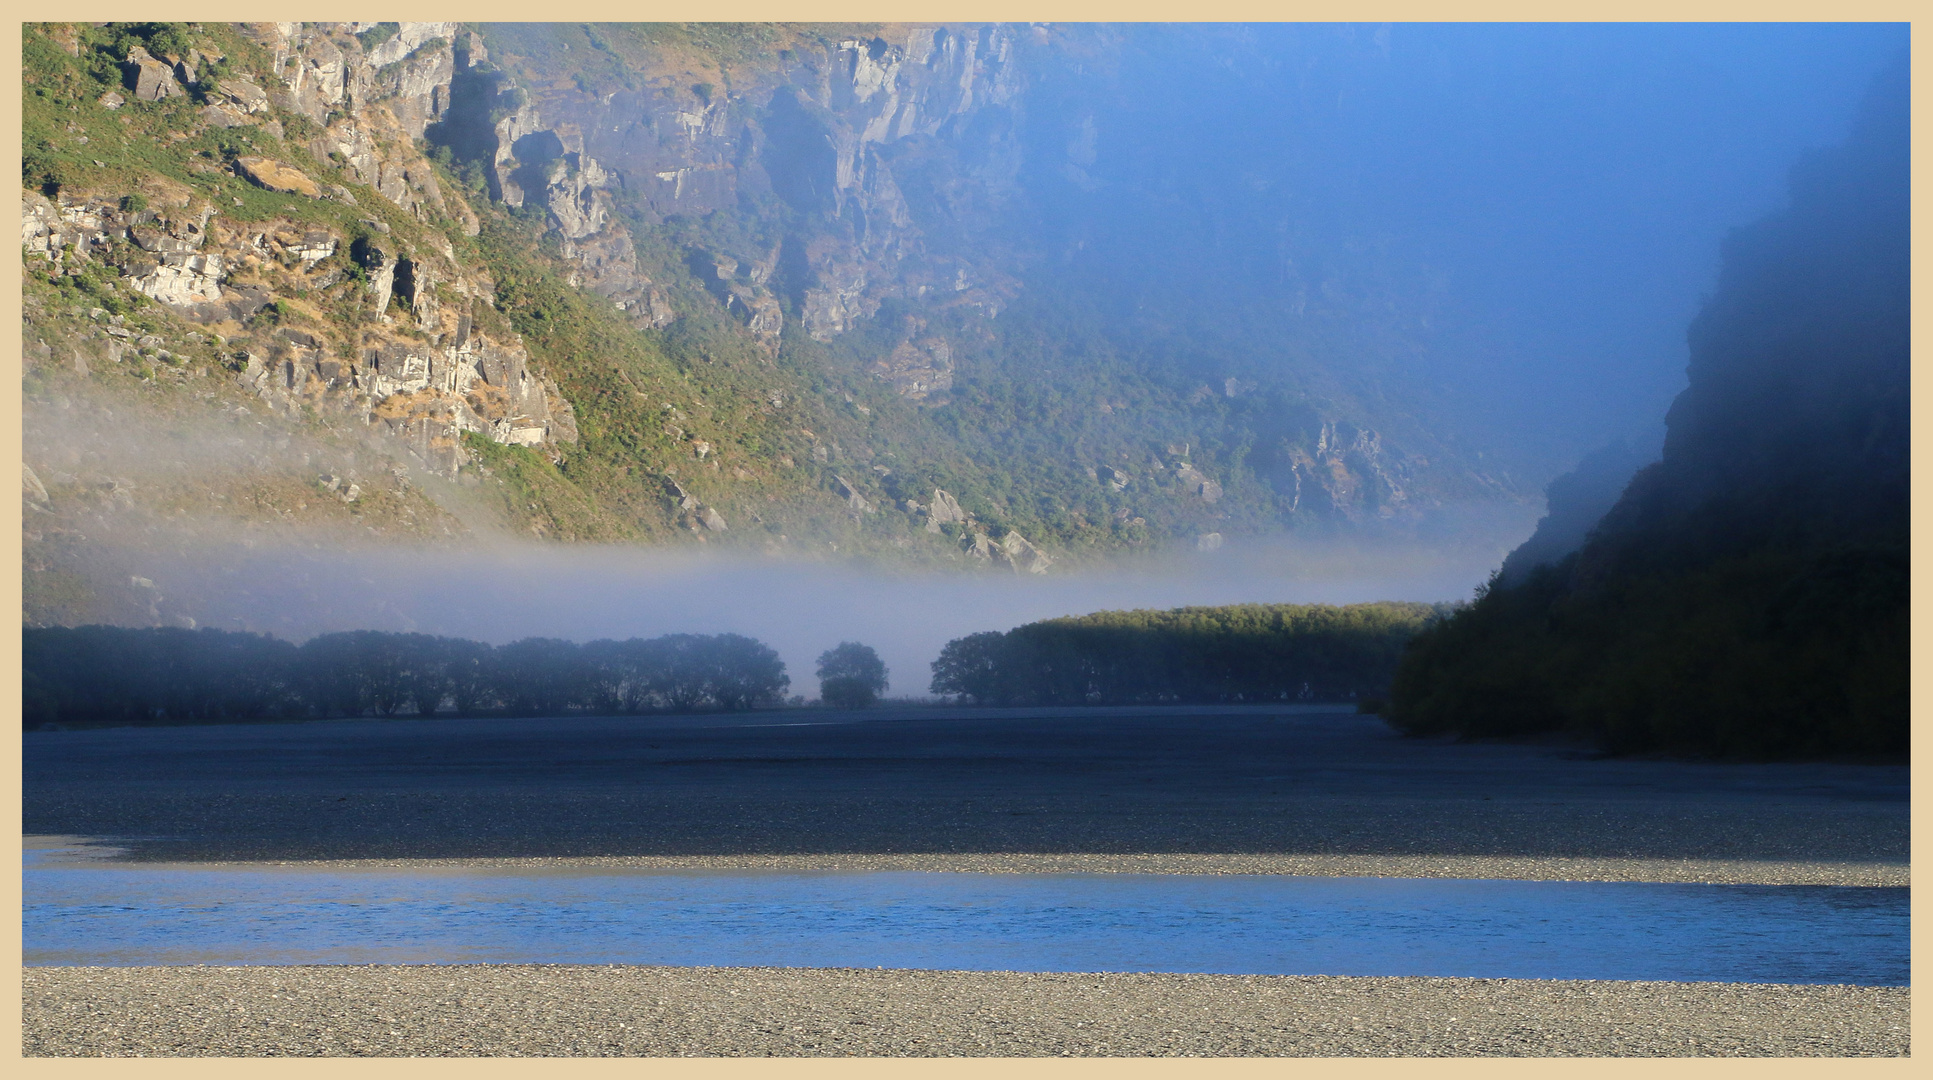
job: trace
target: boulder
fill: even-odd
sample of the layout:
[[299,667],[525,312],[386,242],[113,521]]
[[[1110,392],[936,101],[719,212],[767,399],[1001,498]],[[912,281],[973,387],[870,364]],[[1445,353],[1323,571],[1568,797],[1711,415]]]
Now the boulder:
[[1016,573],[1022,572],[1044,574],[1053,561],[1048,555],[1026,540],[1017,531],[1009,531],[993,548],[991,553],[1012,567]]
[[159,263],[130,278],[130,283],[135,290],[154,299],[173,306],[190,306],[217,303],[223,299],[223,291],[219,283],[224,271],[221,256],[170,252],[161,255]]
[[218,86],[219,92],[229,105],[243,113],[254,114],[267,112],[270,105],[267,94],[253,84],[239,79],[221,80]]
[[708,531],[724,533],[728,528],[725,520],[715,508],[705,507],[698,513],[698,519]]
[[942,489],[935,488],[931,503],[927,510],[928,517],[926,531],[936,533],[941,531],[940,526],[947,523],[965,523],[968,519],[968,515],[954,498]]
[[30,466],[23,462],[23,496],[36,502],[44,504],[49,501],[48,493],[40,480]]
[[285,250],[301,261],[305,269],[335,254],[338,244],[336,238],[329,233],[317,230],[312,230],[305,233],[300,241],[286,246]]
[[668,493],[677,501],[680,509],[688,511],[695,510],[698,506],[697,500],[673,478],[666,475],[663,479]]
[[865,498],[861,492],[842,477],[835,474],[835,479],[839,492],[846,501],[849,509],[856,514],[864,513],[869,514],[875,512],[873,505]]
[[321,190],[316,183],[299,170],[275,159],[255,156],[237,158],[236,169],[239,174],[257,185],[270,190],[285,193],[301,194],[313,198],[321,198]]
[[135,46],[129,52],[127,61],[122,65],[125,83],[138,100],[157,101],[184,93],[184,89],[176,79],[173,69],[167,64],[154,58],[143,47]]
[[200,112],[205,123],[217,128],[231,128],[250,124],[253,120],[241,111],[225,103],[215,103],[204,107]]
[[953,387],[954,364],[949,343],[942,338],[928,337],[917,341],[905,340],[888,355],[874,362],[869,370],[873,377],[886,381],[901,395],[916,401],[924,401],[936,395],[943,395]]
[[1198,470],[1190,463],[1184,463],[1176,469],[1177,476],[1193,493],[1199,495],[1205,502],[1215,503],[1223,493],[1221,485]]

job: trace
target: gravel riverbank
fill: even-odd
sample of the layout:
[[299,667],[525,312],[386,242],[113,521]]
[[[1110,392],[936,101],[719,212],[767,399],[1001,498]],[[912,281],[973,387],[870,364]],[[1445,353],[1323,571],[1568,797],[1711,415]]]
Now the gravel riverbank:
[[[1422,855],[1341,855],[1136,853],[836,853],[803,855],[617,856],[591,857],[314,859],[306,860],[234,860],[145,864],[213,869],[404,870],[423,872],[482,871],[521,873],[625,871],[695,871],[756,870],[783,872],[905,871],[1012,874],[1172,874],[1419,878],[1885,887],[1910,887],[1910,866],[1897,862]],[[49,862],[112,860],[126,850],[80,837],[27,837],[27,847],[45,853]]]
[[1897,1056],[1909,1053],[1908,990],[1900,988],[1682,983],[1132,974],[1048,974],[894,970],[531,966],[37,969],[25,970],[24,1054],[31,1056]]

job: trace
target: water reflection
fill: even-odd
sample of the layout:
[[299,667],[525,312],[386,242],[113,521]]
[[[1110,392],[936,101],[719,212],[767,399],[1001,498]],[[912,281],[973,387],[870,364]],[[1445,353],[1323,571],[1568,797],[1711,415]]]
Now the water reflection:
[[25,879],[25,962],[30,965],[409,963],[607,963],[697,965],[1630,979],[1903,985],[1908,984],[1908,889],[1211,875],[583,871],[212,869],[48,862],[29,851]]

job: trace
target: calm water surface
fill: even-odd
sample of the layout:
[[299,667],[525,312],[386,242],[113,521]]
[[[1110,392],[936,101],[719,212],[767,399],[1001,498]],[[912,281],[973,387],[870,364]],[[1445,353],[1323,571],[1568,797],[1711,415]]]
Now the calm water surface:
[[1562,978],[1908,985],[1908,889],[1880,888],[1125,874],[1018,875],[922,872],[561,872],[160,868],[55,862],[30,851],[24,873],[24,956],[28,965],[439,963],[569,963]]

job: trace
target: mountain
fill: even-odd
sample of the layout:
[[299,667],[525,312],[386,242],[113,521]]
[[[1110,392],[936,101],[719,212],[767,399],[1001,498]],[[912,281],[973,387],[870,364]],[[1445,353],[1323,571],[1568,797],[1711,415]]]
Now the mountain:
[[[151,604],[97,568],[99,540],[226,520],[242,531],[291,524],[397,539],[519,533],[557,540],[693,544],[1041,572],[1125,552],[1207,548],[1244,536],[1426,529],[1440,507],[1522,503],[1510,477],[1487,468],[1377,372],[1377,359],[1413,351],[1428,288],[1390,281],[1374,252],[1282,270],[1278,241],[1241,253],[1189,223],[1226,192],[1183,192],[1137,165],[1120,97],[1154,57],[1136,32],[1104,27],[460,24],[33,24],[24,35],[23,198],[31,592],[35,618],[135,617]],[[1205,42],[1183,35],[1175,61],[1198,63]],[[1230,289],[1255,274],[1274,266],[1267,291]]]
[[1904,753],[1908,741],[1910,173],[1907,73],[1902,63],[1877,82],[1849,141],[1794,168],[1788,208],[1732,234],[1717,289],[1690,329],[1689,384],[1669,410],[1662,459],[1638,472],[1577,550],[1553,563],[1527,543],[1471,607],[1418,638],[1397,677],[1390,718],[1409,731],[1508,735],[1563,728],[1594,736],[1613,751],[1664,750],[1746,756]]
[[1648,451],[1632,440],[1619,440],[1586,455],[1574,469],[1552,481],[1546,488],[1547,513],[1538,523],[1531,537],[1509,553],[1498,572],[1498,583],[1508,586],[1523,583],[1536,568],[1556,564],[1582,547],[1605,514],[1619,501],[1635,473],[1658,457],[1655,447]]

